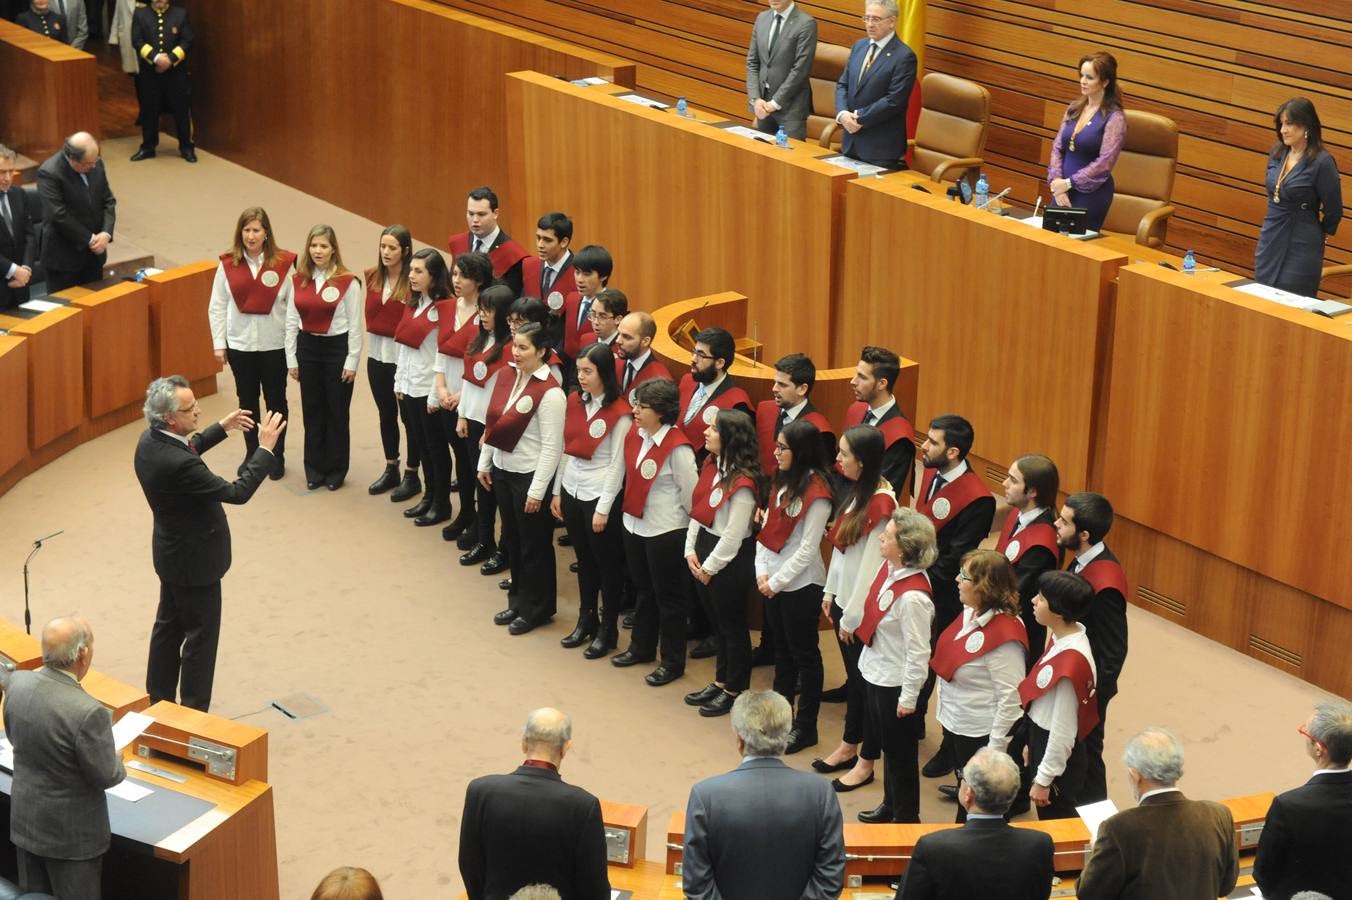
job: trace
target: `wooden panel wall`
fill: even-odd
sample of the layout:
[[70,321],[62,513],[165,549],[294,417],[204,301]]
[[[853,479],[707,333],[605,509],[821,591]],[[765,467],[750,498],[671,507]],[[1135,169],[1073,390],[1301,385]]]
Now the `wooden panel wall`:
[[[1180,165],[1173,198],[1179,209],[1168,235],[1174,250],[1194,249],[1205,259],[1234,271],[1250,272],[1258,229],[1265,209],[1262,184],[1266,154],[1273,144],[1272,115],[1279,103],[1297,94],[1311,97],[1320,112],[1326,140],[1344,172],[1352,171],[1352,4],[1342,0],[954,0],[928,0],[926,66],[983,83],[992,91],[992,126],[986,159],[994,186],[1013,186],[1013,197],[1031,204],[1041,188],[1051,139],[1065,104],[1077,94],[1075,63],[1084,52],[1101,48],[1115,54],[1128,105],[1172,117],[1180,126]],[[750,25],[764,0],[497,0],[489,10],[480,0],[438,0],[637,61],[639,89],[674,96],[736,116],[747,115],[742,83]],[[799,0],[819,20],[821,41],[848,44],[861,35],[862,0]],[[1352,262],[1352,228],[1344,228],[1328,247],[1329,262]]]
[[0,20],[0,86],[5,91],[0,106],[0,142],[40,162],[60,147],[66,137],[78,131],[87,131],[99,136],[99,124],[96,62],[92,55],[55,41],[8,21]]

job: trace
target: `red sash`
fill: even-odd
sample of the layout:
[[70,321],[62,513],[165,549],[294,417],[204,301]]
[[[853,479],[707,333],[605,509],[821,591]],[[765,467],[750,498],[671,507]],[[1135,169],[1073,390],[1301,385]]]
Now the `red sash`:
[[583,320],[580,327],[576,324],[581,304],[581,294],[577,291],[573,291],[565,296],[563,315],[565,322],[563,351],[567,356],[575,358],[583,347],[593,342],[596,337],[590,316]]
[[[897,414],[889,417],[874,425],[884,434],[885,446],[889,448],[900,440],[904,439],[913,444],[915,431],[912,424],[900,411],[894,404]],[[866,402],[857,401],[848,408],[844,423],[846,429],[861,424],[869,406]]]
[[1079,703],[1077,739],[1082,741],[1099,722],[1098,703],[1094,701],[1095,685],[1093,670],[1087,659],[1078,651],[1070,650],[1058,654],[1049,661],[1044,661],[1055,644],[1054,639],[1048,643],[1047,650],[1019,685],[1019,697],[1026,710],[1034,700],[1051,690],[1060,679],[1069,678]]
[[969,662],[979,658],[1008,642],[1018,642],[1026,652],[1028,645],[1026,629],[1019,617],[996,613],[985,626],[975,628],[967,634],[964,640],[958,641],[957,636],[963,624],[963,615],[956,618],[939,637],[929,665],[940,679],[951,682],[957,669]]
[[489,362],[489,357],[495,345],[489,345],[478,353],[471,353],[466,350],[464,379],[472,384],[482,388],[493,375],[511,363],[511,350],[509,346],[502,347],[502,352],[496,362]]
[[[830,500],[832,496],[829,486],[818,476],[813,476],[809,481],[803,496],[790,501],[786,504],[772,502],[767,510],[765,522],[758,535],[758,541],[768,549],[776,553],[780,552],[787,542],[802,515],[818,499]],[[816,545],[816,536],[810,536]]]
[[591,459],[600,445],[611,432],[618,421],[630,413],[630,405],[624,397],[617,397],[611,404],[601,407],[589,421],[580,392],[573,392],[568,398],[564,429],[564,453],[578,459]]
[[300,317],[302,329],[309,334],[326,335],[331,325],[337,305],[357,276],[351,273],[334,277],[326,282],[322,290],[316,291],[314,281],[296,273],[292,275],[294,288],[294,302]]
[[928,496],[929,489],[939,470],[930,468],[924,470],[921,487],[916,498],[916,509],[932,521],[937,534],[969,505],[977,499],[990,496],[990,491],[985,484],[969,467],[955,480],[946,482],[930,501],[922,499]]
[[231,253],[222,254],[220,258],[232,298],[241,313],[263,315],[270,314],[288,271],[294,263],[296,255],[287,251],[278,251],[278,262],[263,265],[256,280],[245,259],[236,264]]
[[457,302],[455,298],[436,303],[440,318],[438,325],[438,352],[445,355],[464,359],[469,345],[479,332],[478,313],[470,315],[458,330],[455,326],[455,318]]
[[1110,589],[1117,590],[1125,599],[1128,595],[1127,586],[1124,571],[1116,560],[1104,559],[1100,557],[1092,561],[1077,574],[1085,578],[1092,586],[1096,595]]
[[924,571],[914,574],[895,582],[886,592],[882,591],[882,584],[886,579],[889,569],[889,563],[884,561],[875,577],[864,605],[862,622],[855,631],[856,637],[870,647],[878,626],[895,601],[899,600],[905,592],[913,590],[922,592],[928,596],[932,596],[932,588],[928,576]]
[[653,445],[640,464],[638,457],[643,441],[638,428],[634,426],[627,434],[624,447],[626,470],[623,511],[633,516],[641,517],[646,507],[646,501],[654,480],[665,462],[676,447],[690,445],[681,429],[671,427],[660,444]]
[[[665,367],[651,351],[647,360],[642,367],[637,371],[629,389],[627,399],[632,403],[634,399],[634,389],[645,381],[655,379],[673,380]],[[617,356],[615,360],[617,381],[622,387],[624,382],[624,371],[629,361]]]
[[426,307],[421,314],[415,314],[414,308],[401,304],[405,312],[395,330],[394,338],[398,343],[416,350],[420,348],[427,337],[438,326],[439,312],[437,308],[441,304],[435,303]]
[[[760,402],[755,408],[755,420],[763,472],[773,472],[777,468],[774,457],[775,430],[781,410],[776,402],[772,399]],[[834,435],[833,429],[825,417],[815,410],[810,410],[799,415],[795,421],[799,419],[813,423],[823,435]]]
[[1021,531],[1016,541],[1011,538],[1020,512],[1015,508],[1008,516],[995,547],[996,551],[1002,553],[1011,564],[1017,564],[1030,548],[1039,547],[1046,549],[1059,564],[1061,553],[1058,543],[1055,529],[1047,522],[1034,522]]
[[[486,252],[492,263],[495,276],[501,277],[510,269],[523,259],[530,256],[523,246],[514,240],[507,237],[504,232],[502,242]],[[470,252],[471,238],[468,231],[450,236],[448,240],[448,248],[454,256]]]
[[685,419],[685,413],[688,409],[695,393],[696,385],[692,375],[687,372],[682,378],[679,385],[680,411],[678,422],[697,452],[703,451],[705,442],[704,432],[707,426],[711,424],[718,411],[735,408],[739,404],[751,409],[750,397],[742,389],[731,384],[726,376],[719,392],[705,401],[698,414],[687,423]]
[[506,402],[515,384],[515,377],[498,379],[486,414],[484,443],[510,453],[515,447],[540,405],[542,399],[547,391],[559,385],[550,372],[547,378],[541,379],[532,375],[516,401],[509,406]]
[[571,256],[565,266],[547,292],[541,290],[544,262],[537,256],[527,256],[522,263],[523,296],[537,296],[544,302],[553,315],[562,315],[567,295],[578,291]]
[[691,517],[707,528],[712,528],[717,510],[738,491],[745,489],[750,490],[756,497],[755,482],[745,474],[739,474],[726,490],[718,485],[719,475],[717,461],[711,457],[705,461],[692,495]]
[[[860,539],[866,539],[883,519],[891,515],[897,507],[895,496],[888,491],[877,491],[871,497],[865,512],[865,525],[860,531]],[[841,544],[839,538],[839,530],[846,515],[842,514],[837,519],[827,534],[827,540],[837,549],[843,553],[847,550],[849,545]]]

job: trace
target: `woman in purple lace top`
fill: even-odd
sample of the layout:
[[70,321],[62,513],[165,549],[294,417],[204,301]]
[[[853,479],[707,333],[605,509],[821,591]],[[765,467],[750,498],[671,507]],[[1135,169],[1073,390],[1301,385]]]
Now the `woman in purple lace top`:
[[1126,126],[1117,76],[1117,63],[1112,55],[1101,50],[1083,56],[1079,64],[1080,97],[1070,104],[1053,143],[1048,171],[1048,181],[1054,203],[1059,206],[1087,209],[1086,227],[1091,230],[1100,230],[1112,201],[1114,185],[1111,173],[1125,142]]

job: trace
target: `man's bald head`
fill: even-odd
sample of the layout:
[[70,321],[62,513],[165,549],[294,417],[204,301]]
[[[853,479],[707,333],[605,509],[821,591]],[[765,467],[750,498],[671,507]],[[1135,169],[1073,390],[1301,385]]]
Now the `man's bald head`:
[[79,617],[67,616],[51,620],[43,629],[41,643],[43,662],[45,666],[70,672],[80,679],[86,673],[92,660],[94,637],[92,627],[87,620]]
[[635,334],[641,338],[653,339],[656,334],[656,322],[648,312],[636,311],[628,314],[621,322],[621,329]]
[[97,140],[89,132],[76,132],[66,139],[63,148],[63,154],[69,161],[76,162],[91,163],[97,160],[99,156],[99,146]]
[[572,723],[570,717],[555,708],[539,708],[529,714],[522,734],[522,746],[527,758],[547,760],[557,765],[562,759],[571,744]]

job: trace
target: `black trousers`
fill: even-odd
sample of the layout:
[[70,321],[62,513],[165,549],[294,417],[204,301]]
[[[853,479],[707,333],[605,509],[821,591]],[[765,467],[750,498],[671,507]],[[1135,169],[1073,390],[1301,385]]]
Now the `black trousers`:
[[162,700],[174,701],[181,693],[181,705],[203,711],[208,710],[212,692],[222,610],[221,582],[195,586],[173,585],[161,581],[159,604],[150,638],[146,682],[146,689],[152,703]]
[[443,439],[449,447],[454,463],[454,479],[457,483],[460,506],[457,518],[469,518],[475,516],[478,451],[479,446],[475,445],[472,453],[468,438],[460,438],[456,433],[459,420],[459,412],[454,410],[450,411],[441,410],[439,417]]
[[683,674],[686,660],[687,581],[691,578],[684,557],[685,529],[677,529],[652,537],[642,537],[624,530],[625,553],[637,592],[637,602],[629,650],[641,658],[651,657],[658,653],[660,639],[660,664],[675,672]]
[[397,365],[368,358],[367,363],[368,382],[378,414],[382,449],[387,460],[398,460],[400,443],[399,424],[403,420],[408,451],[405,460],[405,468],[412,470],[419,468],[420,458],[412,432],[414,427],[403,415],[394,392],[394,379]]
[[617,510],[608,516],[606,527],[599,534],[591,527],[598,500],[579,500],[563,489],[560,496],[565,526],[578,560],[579,612],[596,612],[600,598],[601,622],[614,632],[623,599],[624,568],[622,562],[624,555],[622,517]]
[[466,419],[468,436],[466,442],[470,455],[476,460],[470,471],[476,473],[474,478],[476,494],[475,507],[479,542],[491,551],[495,551],[497,547],[495,536],[495,516],[497,507],[494,490],[485,489],[477,480],[477,457],[485,428],[484,424],[471,419]]
[[[289,408],[287,398],[287,370],[284,350],[254,351],[242,351],[229,348],[226,354],[235,381],[239,407],[248,410],[256,423],[260,422],[260,390],[269,412],[279,412],[284,418],[289,419]],[[244,459],[248,459],[258,447],[258,428],[242,432],[246,449]],[[286,430],[278,436],[273,453],[277,460],[284,460]]]
[[879,737],[884,767],[884,792],[883,805],[891,810],[893,823],[920,823],[918,742],[922,720],[917,712],[902,718],[896,715],[900,686],[891,687],[874,685],[865,681],[869,714]]
[[[1085,802],[1082,795],[1086,773],[1086,754],[1084,741],[1077,740],[1062,773],[1054,780],[1050,790],[1050,805],[1036,808],[1039,820],[1074,818],[1078,815],[1075,808]],[[1024,723],[1026,731],[1030,762],[1024,773],[1023,790],[1026,796],[1046,752],[1050,734],[1025,716]]]
[[95,255],[82,249],[80,253],[80,264],[78,268],[71,270],[48,267],[46,278],[48,293],[55,293],[70,287],[82,285],[101,280],[103,276],[104,267],[107,257],[106,253]]
[[542,624],[555,615],[557,602],[556,563],[553,539],[553,518],[549,509],[548,490],[536,513],[525,512],[525,505],[534,473],[512,473],[494,466],[492,472],[494,491],[503,525],[504,540],[511,576],[512,586],[508,593],[508,605],[518,616],[534,625]]
[[799,731],[815,734],[823,682],[823,664],[818,641],[818,624],[823,593],[823,585],[811,584],[797,590],[780,592],[765,602],[766,612],[772,620],[779,639],[775,646],[776,655],[773,689],[794,703],[795,694],[799,688],[794,726]]
[[[730,693],[738,693],[750,687],[751,645],[746,614],[748,596],[755,583],[754,558],[755,540],[748,538],[743,540],[735,557],[705,585],[692,578],[698,598],[713,626],[716,651],[716,681]],[[696,538],[695,551],[697,559],[704,561],[719,542],[719,536],[701,528]]]
[[36,855],[16,846],[17,876],[20,888],[25,892],[24,896],[49,895],[65,900],[100,900],[102,889],[102,855],[90,859],[78,860],[55,859]]
[[405,396],[399,403],[401,416],[410,426],[411,446],[416,446],[423,466],[426,481],[424,489],[434,502],[449,505],[450,454],[444,439],[439,410],[427,411],[428,396],[412,397]]
[[[943,740],[952,747],[955,769],[961,770],[978,751],[989,744],[989,735],[974,737],[958,734],[945,728],[943,732]],[[958,803],[955,822],[960,824],[965,822],[967,817],[966,810]]]
[[[930,642],[931,656],[936,646],[938,638],[961,613],[962,607],[956,591],[955,583],[950,582],[951,591],[947,588],[941,589],[937,582],[933,592],[935,613],[932,623]],[[931,697],[935,687],[935,673],[931,668],[918,696],[916,713],[923,720],[927,714]],[[945,740],[940,747],[946,750],[949,745]]]
[[1107,799],[1105,765],[1103,761],[1103,752],[1107,705],[1112,698],[1097,694],[1097,700],[1099,715],[1099,722],[1083,740],[1086,768],[1084,783],[1079,796],[1079,801],[1081,805]]
[[298,337],[297,353],[304,429],[304,464],[307,481],[341,482],[347,476],[350,454],[349,412],[353,393],[353,382],[343,382],[341,376],[347,353],[347,335],[321,336],[301,332]]
[[151,67],[142,66],[136,80],[140,110],[139,117],[143,135],[141,149],[154,151],[159,141],[159,122],[161,114],[167,111],[174,115],[180,152],[193,150],[190,110],[191,88],[187,70],[181,65],[162,73],[157,72]]
[[831,618],[835,627],[836,638],[844,663],[847,679],[847,699],[842,742],[850,744],[860,744],[859,757],[868,760],[876,760],[880,757],[879,739],[872,717],[867,713],[868,701],[865,681],[859,672],[858,665],[863,645],[857,639],[848,644],[839,640],[839,624],[844,611],[841,607],[833,602],[831,610]]

